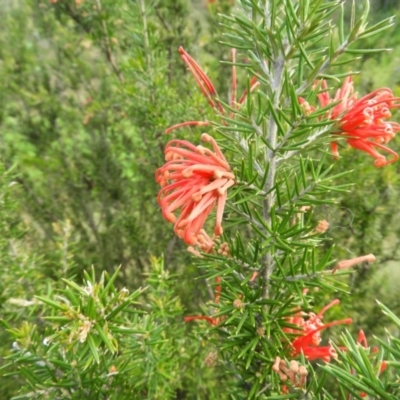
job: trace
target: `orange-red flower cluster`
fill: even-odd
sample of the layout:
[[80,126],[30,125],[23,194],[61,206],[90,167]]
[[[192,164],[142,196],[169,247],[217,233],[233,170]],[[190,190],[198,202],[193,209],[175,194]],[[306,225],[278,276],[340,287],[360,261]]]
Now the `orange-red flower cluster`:
[[314,360],[320,358],[329,363],[331,357],[336,357],[337,355],[331,343],[327,346],[320,346],[321,340],[321,331],[333,326],[343,324],[351,324],[353,319],[349,318],[343,320],[335,321],[324,324],[322,321],[324,313],[333,306],[339,304],[340,301],[336,299],[331,302],[326,306],[317,314],[311,312],[307,314],[307,313],[298,312],[295,316],[288,319],[288,322],[298,326],[298,328],[284,328],[284,332],[299,335],[290,343],[291,351],[291,356],[296,356],[302,354],[309,360]]
[[210,135],[203,133],[202,140],[211,144],[214,151],[202,146],[196,146],[185,140],[172,140],[167,145],[165,151],[166,164],[156,171],[156,179],[162,188],[159,193],[158,198],[165,219],[174,224],[174,232],[189,245],[197,245],[206,252],[210,251],[214,244],[212,240],[203,227],[208,216],[216,206],[216,222],[213,235],[219,236],[223,233],[222,220],[224,208],[227,197],[227,189],[235,184],[235,178],[228,163],[215,140]]
[[[326,107],[333,103],[339,102],[329,110],[326,117],[338,122],[334,126],[334,134],[344,135],[348,144],[352,147],[370,154],[375,159],[374,164],[378,168],[394,162],[398,159],[397,153],[385,146],[395,135],[400,129],[400,124],[386,120],[392,116],[390,110],[400,107],[400,98],[394,97],[392,91],[387,88],[382,88],[368,94],[357,100],[358,95],[354,91],[352,77],[347,77],[344,82],[341,88],[337,91],[335,96],[332,99],[327,91],[327,84],[324,79],[320,83],[323,93],[317,94],[321,107]],[[316,110],[311,106],[302,98],[298,100],[309,114]],[[336,142],[332,142],[331,145],[333,156],[338,157],[338,146]],[[378,150],[388,153],[391,157],[388,159],[382,154]]]

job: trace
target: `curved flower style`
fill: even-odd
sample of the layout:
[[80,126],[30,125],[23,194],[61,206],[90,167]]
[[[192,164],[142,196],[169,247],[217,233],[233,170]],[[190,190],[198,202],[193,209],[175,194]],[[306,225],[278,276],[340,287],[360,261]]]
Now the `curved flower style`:
[[[165,219],[174,224],[174,232],[189,245],[198,245],[202,250],[209,252],[214,244],[212,240],[202,227],[208,216],[217,205],[214,235],[219,236],[223,233],[222,220],[224,208],[227,197],[227,189],[235,184],[235,178],[226,160],[214,138],[204,133],[201,137],[204,142],[212,143],[213,151],[202,146],[196,146],[185,140],[172,140],[167,145],[165,151],[166,164],[156,171],[156,179],[162,188],[159,193],[158,198]],[[181,210],[178,217],[174,214],[177,210]]]
[[[220,100],[217,92],[212,82],[206,74],[193,58],[180,46],[179,50],[182,59],[188,67],[195,79],[200,89],[211,107],[220,115],[226,115],[227,113],[222,102]],[[239,109],[245,101],[247,97],[248,91],[245,89],[237,101],[237,89],[236,68],[235,64],[236,60],[236,49],[232,49],[232,75],[231,94],[229,103],[232,109]],[[176,129],[188,126],[205,126],[211,123],[207,121],[186,121],[172,126],[165,131],[167,134]],[[250,92],[260,85],[256,77],[253,77],[250,81]],[[231,112],[229,117],[233,118],[233,112]]]
[[[336,357],[337,355],[335,350],[331,344],[328,346],[320,346],[321,339],[321,331],[335,325],[348,324],[352,323],[352,319],[348,318],[343,320],[335,321],[324,324],[322,321],[324,313],[331,307],[340,303],[339,299],[335,299],[323,308],[318,314],[312,313],[299,313],[295,316],[288,319],[289,322],[300,327],[298,329],[284,328],[284,332],[297,334],[298,336],[291,342],[292,356],[296,356],[303,353],[308,360],[314,360],[320,358],[329,363],[331,357]],[[306,320],[303,316],[307,316]]]
[[[206,316],[201,315],[199,316],[188,316],[184,318],[185,323],[186,322],[190,322],[196,320],[206,320],[210,325],[214,326],[218,325],[223,321],[225,317],[224,316],[220,317]],[[214,302],[219,305],[221,293],[221,278],[217,276],[216,281],[215,295]]]
[[[338,102],[334,107],[329,110],[327,117],[338,122],[334,126],[334,134],[345,135],[350,146],[354,148],[365,152],[371,155],[375,159],[374,164],[378,168],[394,162],[398,159],[397,153],[385,146],[395,135],[400,130],[400,126],[397,122],[383,121],[391,117],[390,109],[396,108],[400,107],[400,99],[394,97],[392,91],[387,88],[382,88],[368,94],[359,99],[354,91],[352,77],[347,77],[344,81],[342,87],[338,90],[332,100],[327,90],[327,84],[325,80],[321,80],[321,87],[324,92],[317,95],[321,106],[326,107],[330,104]],[[299,101],[308,113],[316,110],[311,106],[301,97]],[[332,142],[331,146],[334,157],[339,157],[337,142]],[[390,154],[391,158],[388,160],[385,156],[378,152],[379,149]]]

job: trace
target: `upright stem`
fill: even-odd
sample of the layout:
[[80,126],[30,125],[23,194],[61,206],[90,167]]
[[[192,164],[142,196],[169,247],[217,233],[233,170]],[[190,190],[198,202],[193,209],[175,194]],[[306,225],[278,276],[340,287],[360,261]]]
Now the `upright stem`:
[[[112,50],[111,41],[109,35],[107,26],[106,22],[103,18],[101,24],[101,26],[103,31],[104,39],[104,49],[106,57],[119,81],[124,83],[124,77],[121,72],[116,63]],[[99,13],[102,13],[102,5],[101,0],[96,0],[97,6]]]
[[[143,42],[145,55],[147,70],[151,77],[152,65],[151,52],[150,45],[148,29],[147,22],[146,9],[145,4],[145,0],[139,0],[140,6],[140,10],[142,19],[143,29],[143,36],[144,44]],[[152,89],[150,92],[150,96],[152,103],[154,100],[154,92]]]
[[144,0],[140,0],[139,2],[140,4],[141,18],[142,16],[143,32],[144,46],[146,61],[147,67],[150,68],[151,66],[150,50],[150,46],[148,32],[147,21],[145,4]]
[[[264,190],[267,194],[263,203],[263,216],[266,223],[271,227],[271,211],[274,206],[275,198],[275,192],[272,190],[275,183],[275,179],[277,162],[275,155],[275,149],[277,146],[277,140],[278,126],[271,111],[269,114],[269,120],[267,136],[269,147],[266,152],[266,165],[269,165],[269,169],[266,181],[264,186]],[[271,87],[273,99],[272,106],[275,111],[278,107],[282,88],[282,81],[284,66],[284,55],[279,55],[272,66],[272,78]],[[273,247],[264,257],[262,273],[263,282],[262,287],[262,298],[268,298],[269,294],[269,278],[272,272],[273,266]]]

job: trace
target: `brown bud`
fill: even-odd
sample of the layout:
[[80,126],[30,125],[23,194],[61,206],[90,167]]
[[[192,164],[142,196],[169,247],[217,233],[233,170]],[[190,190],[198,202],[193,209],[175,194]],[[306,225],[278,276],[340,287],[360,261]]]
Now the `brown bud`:
[[113,374],[117,372],[117,368],[113,365],[109,368],[109,374]]
[[287,381],[288,378],[287,375],[286,375],[280,371],[278,371],[278,374],[281,380],[283,381]]
[[290,369],[292,372],[297,373],[299,370],[299,363],[297,361],[293,360],[291,360],[290,363]]
[[308,374],[308,372],[305,366],[301,365],[300,366],[298,372],[299,376],[307,376]]
[[274,372],[278,372],[279,370],[281,358],[277,356],[274,363],[272,367],[272,369]]
[[260,336],[264,336],[265,334],[265,329],[262,327],[258,327],[256,331],[257,335]]
[[375,261],[376,259],[374,255],[373,254],[369,254],[364,256],[358,257],[352,259],[346,260],[341,261],[337,263],[332,272],[333,273],[334,273],[338,270],[351,268],[352,267],[362,262],[366,262],[371,263]]
[[235,299],[233,302],[233,306],[237,309],[242,309],[244,306],[244,304],[242,300],[240,299]]
[[204,362],[207,367],[211,367],[215,365],[215,364],[218,359],[218,354],[215,352],[209,352],[206,357],[205,356]]
[[318,224],[315,229],[315,232],[320,233],[320,234],[324,233],[328,230],[329,226],[329,222],[328,222],[325,220],[320,220],[319,222],[318,220]]

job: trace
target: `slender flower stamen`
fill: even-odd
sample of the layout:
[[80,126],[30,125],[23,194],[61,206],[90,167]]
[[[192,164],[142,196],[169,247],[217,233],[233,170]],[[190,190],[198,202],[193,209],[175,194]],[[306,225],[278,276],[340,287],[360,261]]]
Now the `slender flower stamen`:
[[[180,46],[179,50],[182,59],[192,74],[195,79],[197,84],[210,106],[216,111],[219,116],[229,114],[222,103],[219,99],[218,94],[212,82],[207,75],[195,60]],[[248,90],[245,89],[237,102],[237,88],[236,59],[236,49],[232,49],[232,76],[231,91],[228,102],[232,109],[239,109],[246,99],[248,95]],[[165,131],[167,134],[176,129],[177,129],[189,126],[205,126],[211,123],[207,121],[186,121],[172,126]],[[257,79],[257,77],[252,77],[249,84],[249,91],[251,92],[257,88],[260,84]],[[234,118],[234,111],[229,112],[230,118]]]
[[216,89],[211,81],[205,73],[193,58],[180,46],[179,50],[182,59],[188,67],[192,73],[199,87],[208,101],[211,107],[215,108],[222,113],[224,113],[224,109],[218,100],[216,99],[217,95]]
[[[212,317],[206,316],[200,315],[202,316],[188,316],[184,318],[185,323],[186,322],[190,322],[196,320],[206,320],[210,325],[215,326],[221,323],[224,319],[224,317]],[[222,278],[218,277],[216,278],[215,297],[214,302],[219,305],[221,294],[221,279]],[[192,253],[193,253],[194,248],[189,248]],[[200,257],[202,257],[201,254]]]
[[206,126],[210,124],[210,122],[206,121],[184,121],[186,122],[179,123],[172,126],[165,130],[165,133],[168,134],[172,131],[176,129],[177,129],[189,126]]

